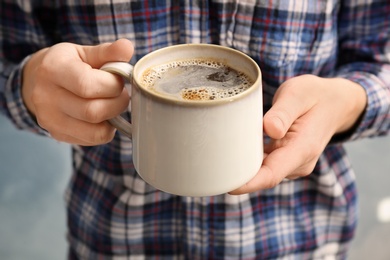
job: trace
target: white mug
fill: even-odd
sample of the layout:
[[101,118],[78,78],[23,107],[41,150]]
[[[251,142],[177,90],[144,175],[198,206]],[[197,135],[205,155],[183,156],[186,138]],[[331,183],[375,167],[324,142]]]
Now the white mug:
[[[132,86],[131,104],[132,124],[120,117],[109,120],[112,125],[132,139],[133,143],[133,161],[138,174],[148,183],[158,189],[173,194],[187,196],[210,196],[225,193],[240,187],[253,178],[260,168],[263,158],[262,107],[262,95],[261,72],[257,64],[248,56],[234,49],[210,44],[183,44],[160,49],[145,56],[137,62],[133,68],[129,63],[113,62],[105,64],[101,69],[128,77]],[[179,100],[150,90],[143,86],[141,80],[143,73],[147,70],[158,65],[185,59],[209,59],[219,61],[238,71],[243,72],[255,82],[245,91],[229,98],[203,101]]]

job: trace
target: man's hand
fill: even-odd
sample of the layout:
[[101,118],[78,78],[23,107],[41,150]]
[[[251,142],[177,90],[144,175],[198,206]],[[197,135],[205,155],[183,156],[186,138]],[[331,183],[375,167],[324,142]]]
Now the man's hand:
[[125,110],[129,103],[129,95],[123,86],[123,80],[119,77],[99,69],[105,62],[118,61],[128,62],[133,54],[133,46],[130,41],[122,39],[115,42],[93,46],[84,46],[67,43],[61,43],[42,50],[34,54],[24,68],[22,93],[24,101],[28,109],[36,118],[40,126],[48,131],[54,139],[72,144],[87,145],[96,145],[106,143],[112,140],[115,130],[106,120],[115,117]]
[[344,132],[352,128],[365,109],[367,100],[365,90],[358,84],[348,80],[340,78],[326,79],[311,75],[304,75],[290,79],[280,86],[274,98],[273,106],[264,117],[264,132],[272,138],[271,142],[264,147],[265,157],[262,165],[256,176],[246,184],[230,193],[236,195],[276,187],[284,178],[293,179],[305,176],[310,174],[324,149],[334,134]]

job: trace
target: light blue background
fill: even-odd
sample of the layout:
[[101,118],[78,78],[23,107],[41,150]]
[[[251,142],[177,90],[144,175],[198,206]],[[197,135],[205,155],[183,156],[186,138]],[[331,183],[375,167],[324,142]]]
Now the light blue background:
[[[70,177],[71,165],[69,146],[43,137],[36,136],[30,133],[17,130],[4,117],[0,115],[0,260],[56,260],[66,259],[67,248],[66,241],[66,219],[63,196],[64,190]],[[374,259],[379,260],[390,260],[390,222],[380,223],[377,218],[377,206],[379,201],[386,197],[390,197],[390,137],[366,140],[348,144],[347,148],[350,153],[357,175],[357,181],[360,194],[360,222],[355,240],[350,255],[349,259],[358,260]]]

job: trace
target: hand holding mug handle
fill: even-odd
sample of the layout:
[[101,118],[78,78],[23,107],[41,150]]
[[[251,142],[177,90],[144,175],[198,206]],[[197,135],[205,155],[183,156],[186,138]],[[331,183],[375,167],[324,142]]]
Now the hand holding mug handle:
[[[124,62],[109,62],[105,64],[99,69],[122,76],[130,81],[131,84],[132,78],[133,66],[128,63]],[[117,116],[113,118],[108,120],[109,123],[117,129],[123,134],[131,139],[132,137],[132,125],[125,119],[121,116]]]

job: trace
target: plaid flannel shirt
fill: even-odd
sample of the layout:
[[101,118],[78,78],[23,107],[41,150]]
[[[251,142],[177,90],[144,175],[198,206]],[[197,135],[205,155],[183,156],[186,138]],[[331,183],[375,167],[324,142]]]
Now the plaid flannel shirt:
[[[343,137],[343,141],[386,134],[390,128],[390,41],[390,2],[386,0],[272,0],[268,1],[208,0],[179,1],[103,0],[23,1],[1,0],[0,8],[0,111],[12,120],[17,127],[40,134],[47,134],[34,121],[26,109],[21,97],[21,70],[28,56],[39,49],[64,41],[87,45],[113,41],[119,38],[129,38],[135,45],[134,63],[145,54],[165,46],[183,43],[213,43],[232,47],[248,54],[260,65],[263,75],[265,112],[270,108],[273,95],[280,84],[289,78],[306,73],[327,77],[343,77],[359,83],[367,91],[368,103],[365,114],[353,133]],[[118,133],[110,144],[92,147],[73,146],[74,171],[66,195],[70,251],[69,258],[92,259],[321,259],[344,258],[357,222],[357,197],[353,171],[340,142],[328,144],[311,175],[292,181],[285,181],[272,189],[239,196],[224,195],[196,198],[175,196],[158,191],[146,184],[135,172],[132,161],[132,142]],[[130,111],[124,115],[130,117]]]

